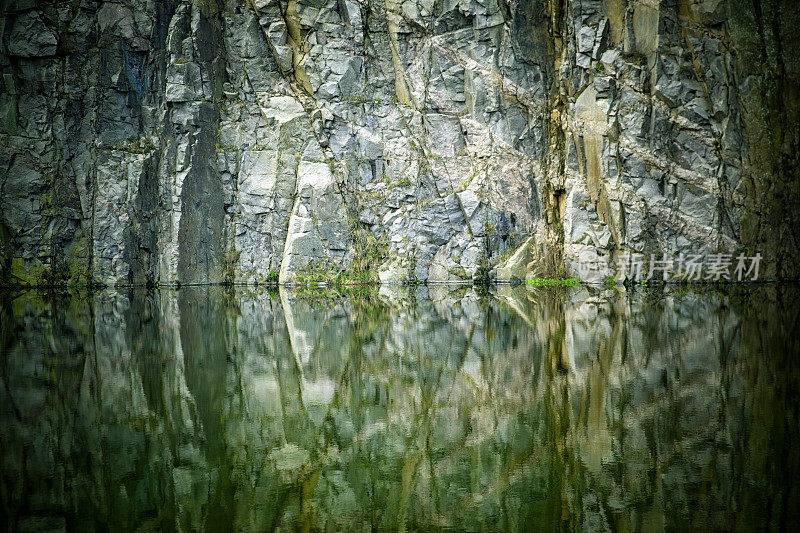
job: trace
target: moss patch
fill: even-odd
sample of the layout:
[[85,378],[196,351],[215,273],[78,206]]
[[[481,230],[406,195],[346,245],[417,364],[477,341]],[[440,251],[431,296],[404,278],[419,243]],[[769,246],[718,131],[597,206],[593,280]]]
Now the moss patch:
[[533,278],[527,281],[528,284],[537,287],[572,287],[579,286],[581,282],[576,278]]

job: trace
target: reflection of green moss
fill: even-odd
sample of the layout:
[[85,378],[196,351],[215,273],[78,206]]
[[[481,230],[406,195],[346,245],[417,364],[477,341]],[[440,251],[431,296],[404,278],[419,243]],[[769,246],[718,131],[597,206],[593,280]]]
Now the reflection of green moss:
[[293,295],[306,301],[319,303],[332,303],[341,298],[370,298],[374,296],[375,290],[368,284],[352,285],[336,284],[332,285],[326,285],[305,286],[293,291]]
[[536,287],[574,287],[580,285],[580,280],[573,278],[534,278],[527,281],[527,283]]
[[368,271],[346,270],[340,270],[328,268],[313,268],[305,269],[302,273],[294,275],[293,281],[296,286],[315,289],[320,288],[333,288],[340,289],[344,287],[356,285],[369,285],[373,284],[377,281],[373,273]]

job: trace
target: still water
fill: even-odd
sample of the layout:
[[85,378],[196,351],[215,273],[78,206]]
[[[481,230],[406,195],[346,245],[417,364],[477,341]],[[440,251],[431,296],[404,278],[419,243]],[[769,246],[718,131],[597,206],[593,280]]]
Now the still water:
[[721,294],[675,291],[619,293],[579,288],[565,290],[499,287],[484,295],[471,288],[435,287],[340,296],[212,287],[150,292],[108,290],[64,298],[25,293],[2,298],[0,319],[0,430],[0,529],[11,531],[138,531],[403,530],[533,531],[792,530],[800,525],[800,412],[799,288],[792,286],[757,286]]

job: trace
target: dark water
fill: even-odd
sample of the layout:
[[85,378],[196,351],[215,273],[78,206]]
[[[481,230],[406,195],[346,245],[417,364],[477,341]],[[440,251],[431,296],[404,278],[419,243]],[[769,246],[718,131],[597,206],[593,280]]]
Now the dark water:
[[722,294],[666,293],[606,294],[581,288],[568,291],[500,287],[487,296],[470,289],[433,288],[330,299],[245,289],[196,288],[151,293],[105,291],[79,297],[46,297],[31,293],[3,299],[0,338],[2,433],[0,440],[0,529],[13,531],[178,530],[266,531],[271,530],[545,530],[793,530],[800,524],[800,425],[799,292],[796,287],[764,286]]

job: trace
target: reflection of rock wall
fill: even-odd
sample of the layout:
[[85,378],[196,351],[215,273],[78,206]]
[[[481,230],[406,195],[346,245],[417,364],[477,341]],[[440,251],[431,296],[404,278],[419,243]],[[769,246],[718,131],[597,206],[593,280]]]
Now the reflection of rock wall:
[[[790,316],[776,318],[782,307],[767,303],[751,316],[745,308],[730,309],[727,297],[691,295],[654,303],[625,301],[615,304],[579,304],[567,312],[567,344],[573,366],[570,373],[573,432],[570,441],[592,484],[603,488],[589,500],[583,499],[583,512],[617,518],[616,527],[635,527],[637,523],[661,527],[667,523],[678,529],[756,529],[764,525],[771,511],[778,513],[772,525],[797,522],[798,516],[787,509],[768,511],[777,501],[797,501],[797,494],[784,474],[773,476],[765,467],[765,460],[783,472],[797,471],[800,458],[782,438],[799,430],[793,417],[786,427],[788,413],[797,402],[797,395],[784,388],[797,381],[796,345],[778,323],[798,318],[796,309],[786,309]],[[725,511],[733,500],[738,512]]]
[[115,283],[146,282],[262,281],[276,274],[285,280],[310,271],[329,272],[368,265],[382,281],[470,279],[491,266],[503,278],[575,270],[577,256],[586,251],[599,253],[602,278],[624,252],[763,252],[768,276],[797,277],[798,253],[798,45],[795,9],[783,2],[614,0],[599,2],[296,0],[175,0],[103,2],[5,0],[0,45],[0,279],[33,282],[46,279]]
[[736,296],[673,295],[654,300],[635,296],[609,301],[580,292],[569,297],[556,293],[505,289],[493,302],[482,301],[474,292],[417,291],[415,305],[403,300],[316,302],[249,291],[231,299],[218,289],[187,289],[144,297],[104,291],[88,302],[47,302],[21,296],[2,307],[2,476],[3,520],[12,530],[144,525],[182,530],[222,526],[250,530],[308,526],[317,529],[427,529],[438,527],[526,530],[532,523],[543,529],[636,529],[647,527],[751,529],[771,519],[776,527],[798,523],[798,496],[792,480],[800,473],[800,458],[791,441],[797,434],[798,343],[788,333],[799,315],[767,288],[742,304]]

